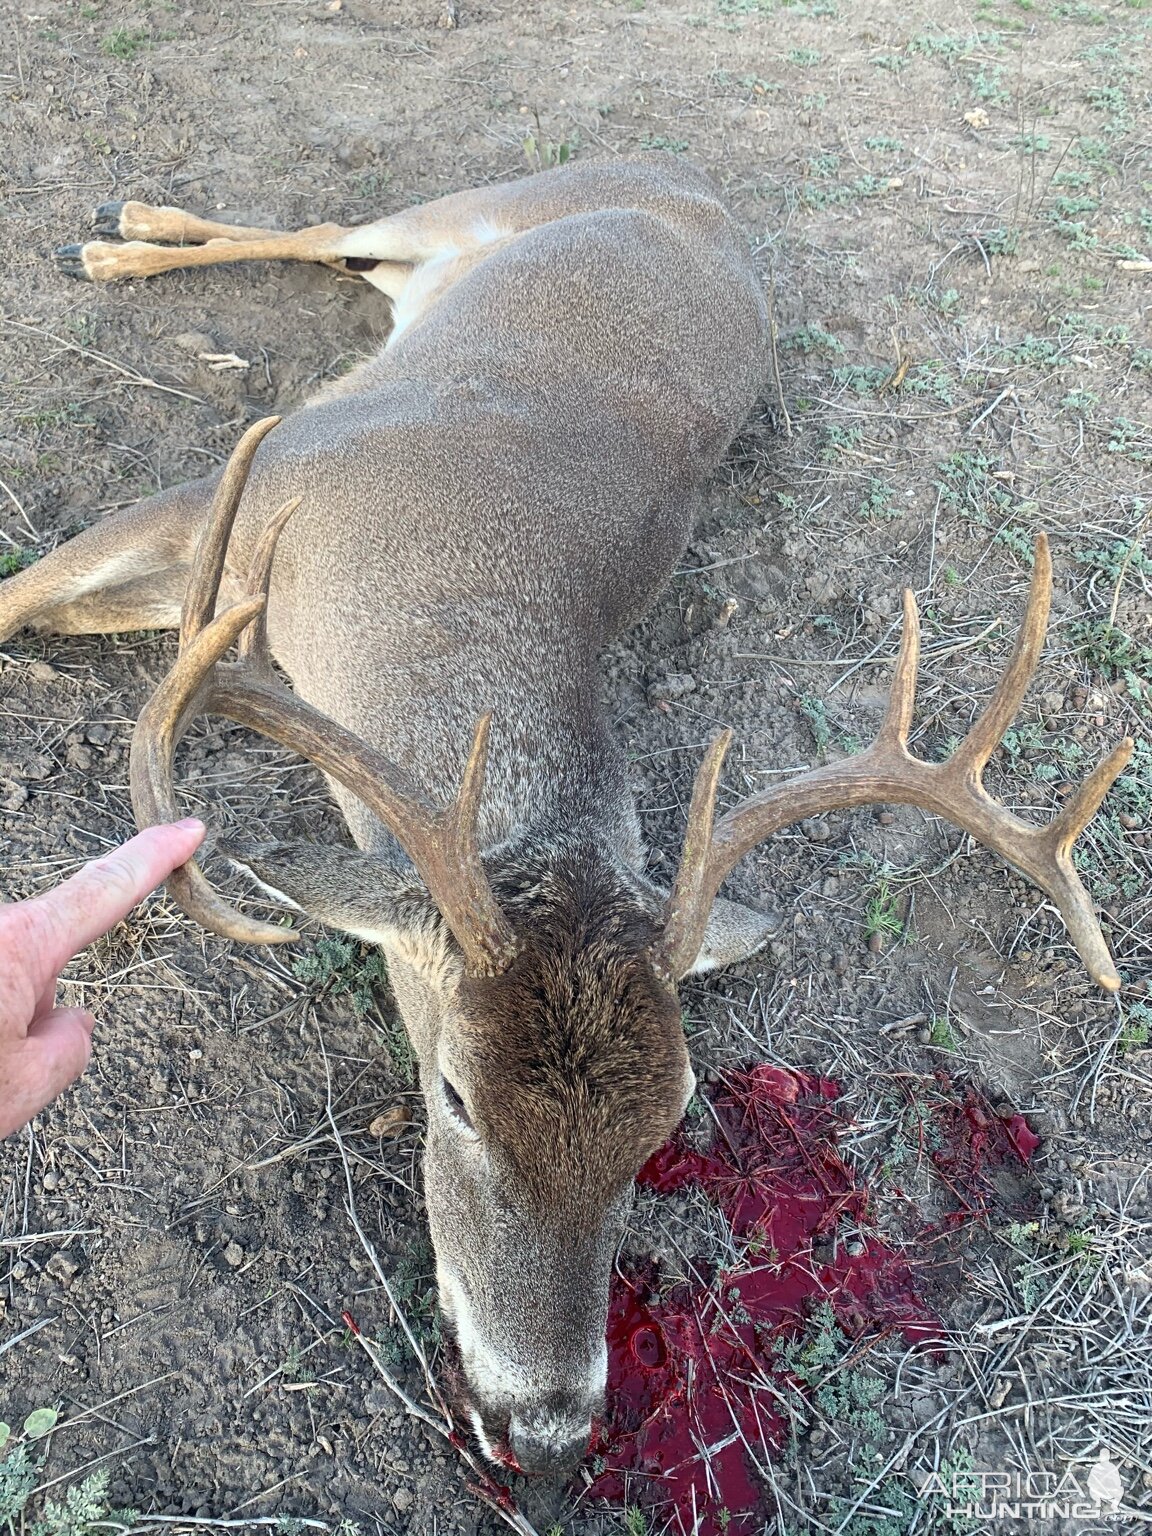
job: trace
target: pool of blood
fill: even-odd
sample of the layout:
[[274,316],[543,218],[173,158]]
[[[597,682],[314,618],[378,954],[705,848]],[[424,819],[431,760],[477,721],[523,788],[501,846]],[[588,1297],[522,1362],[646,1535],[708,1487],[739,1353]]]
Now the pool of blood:
[[[765,1514],[763,1483],[756,1471],[784,1443],[789,1423],[780,1405],[787,1370],[778,1348],[801,1334],[815,1305],[830,1303],[838,1325],[847,1336],[899,1334],[908,1342],[932,1345],[941,1327],[920,1295],[909,1256],[866,1234],[870,1196],[837,1151],[838,1138],[848,1123],[835,1107],[839,1086],[830,1080],[763,1064],[730,1077],[711,1101],[717,1132],[709,1152],[696,1151],[679,1135],[652,1157],[639,1174],[640,1185],[663,1194],[698,1185],[720,1206],[745,1250],[745,1263],[716,1275],[702,1269],[700,1282],[662,1291],[654,1265],[614,1279],[608,1326],[609,1368],[606,1412],[593,1437],[591,1498],[644,1503],[669,1517],[668,1530],[698,1536],[747,1536]],[[932,1100],[934,1134],[923,1150],[956,1197],[957,1219],[967,1221],[986,1213],[987,1167],[1026,1160],[1039,1142],[1021,1116],[1000,1117],[971,1089],[959,1091],[940,1073]],[[843,1223],[853,1230],[852,1247],[836,1238]]]

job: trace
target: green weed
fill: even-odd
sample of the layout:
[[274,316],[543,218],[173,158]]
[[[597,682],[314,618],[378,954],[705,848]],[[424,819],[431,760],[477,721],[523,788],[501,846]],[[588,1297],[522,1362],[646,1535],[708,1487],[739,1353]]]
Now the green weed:
[[949,35],[941,33],[920,33],[913,37],[907,46],[909,54],[939,59],[949,64],[984,47],[998,48],[998,40],[993,32],[977,32],[965,35]]
[[940,465],[937,487],[944,502],[979,526],[988,527],[1002,522],[1013,506],[1013,497],[1001,482],[995,478],[996,463],[980,451],[962,450],[952,455]]
[[672,153],[679,154],[688,150],[690,143],[686,140],[669,138],[663,135],[655,134],[645,134],[641,140],[641,148],[648,150],[662,150]]
[[45,1500],[42,1518],[36,1521],[31,1528],[31,1536],[100,1536],[106,1526],[132,1527],[140,1520],[139,1514],[132,1510],[111,1508],[108,1496],[110,1472],[103,1467],[68,1489],[62,1501]]
[[1019,247],[1020,231],[1000,225],[990,230],[981,232],[977,239],[987,252],[994,255],[1014,255]]
[[856,447],[864,433],[861,427],[846,427],[836,423],[830,423],[825,430],[820,455],[821,461],[825,463],[836,463],[843,453]]
[[1062,397],[1059,403],[1059,409],[1083,416],[1088,415],[1099,403],[1100,396],[1091,390],[1083,389],[1075,389],[1070,391]]
[[0,1522],[9,1522],[9,1527],[22,1513],[38,1481],[39,1467],[26,1446],[21,1444],[14,1447],[0,1463]]
[[1146,1048],[1152,1035],[1152,1006],[1144,1004],[1135,1004],[1130,1009],[1120,1039],[1120,1046],[1123,1051],[1132,1051]]
[[804,694],[798,700],[800,710],[809,724],[817,751],[823,757],[832,739],[832,729],[823,700],[817,696]]
[[831,1302],[823,1301],[812,1312],[807,1333],[799,1339],[777,1342],[781,1366],[809,1395],[826,1417],[855,1429],[874,1444],[888,1439],[888,1426],[876,1407],[886,1391],[884,1380],[870,1371],[845,1366],[844,1361],[851,1351],[851,1343],[839,1327]]
[[147,30],[121,27],[108,34],[101,42],[101,51],[111,57],[124,61],[130,61],[143,49],[149,45],[151,37]]
[[805,326],[780,340],[780,349],[786,351],[796,351],[806,355],[816,352],[824,352],[836,355],[844,355],[844,348],[841,342],[833,335],[816,326]]
[[946,406],[952,406],[955,402],[952,386],[944,365],[938,362],[927,362],[911,369],[901,385],[901,393],[913,396],[933,399]]
[[930,1021],[931,1044],[936,1047],[954,1053],[959,1048],[956,1036],[947,1017],[943,1015],[934,1015]]
[[894,492],[891,486],[873,477],[869,482],[868,490],[857,507],[857,516],[869,522],[893,520],[901,515],[901,510],[894,501]]
[[865,907],[864,928],[865,938],[869,940],[876,938],[900,938],[904,931],[904,925],[899,913],[898,895],[893,889],[888,877],[881,872],[874,882]]
[[376,948],[351,939],[325,937],[317,940],[312,952],[299,955],[293,962],[293,973],[300,980],[335,995],[349,995],[358,1015],[367,1014],[375,1004],[375,989],[387,985],[387,967],[382,953]]
[[1121,454],[1138,464],[1152,463],[1152,432],[1145,424],[1121,417],[1113,420],[1107,445],[1107,452]]
[[555,141],[544,137],[539,117],[536,116],[536,134],[529,133],[521,142],[522,151],[530,169],[534,171],[555,168],[566,164],[580,148],[580,137],[575,133],[568,139]]
[[972,78],[972,91],[977,100],[987,104],[999,107],[1005,107],[1011,104],[1011,93],[1002,85],[1003,71],[998,65],[988,69],[979,69]]
[[831,376],[833,383],[839,387],[850,390],[861,396],[873,393],[883,384],[889,375],[887,370],[877,367],[853,364],[833,369]]
[[34,563],[39,557],[38,551],[27,548],[17,548],[0,553],[0,578],[13,575]]

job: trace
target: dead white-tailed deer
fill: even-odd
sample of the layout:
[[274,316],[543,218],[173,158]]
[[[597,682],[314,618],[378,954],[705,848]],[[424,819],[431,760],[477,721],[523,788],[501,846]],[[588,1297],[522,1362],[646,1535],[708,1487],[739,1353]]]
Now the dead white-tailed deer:
[[[600,708],[597,654],[664,586],[688,538],[699,491],[757,396],[770,321],[745,245],[703,175],[671,157],[577,166],[441,200],[363,227],[284,234],[228,227],[132,202],[100,210],[99,229],[125,239],[66,249],[65,266],[98,281],[255,257],[311,260],[358,272],[392,298],[396,322],[387,346],[267,436],[271,420],[248,430],[224,472],[154,497],[88,531],[0,588],[0,639],[25,623],[68,634],[180,625],[180,657],[141,717],[132,749],[133,796],[141,824],[175,815],[173,748],[195,714],[214,710],[294,748],[328,774],[359,849],[282,844],[249,851],[240,861],[275,898],[384,948],[427,1100],[426,1193],[443,1309],[460,1347],[474,1427],[487,1453],[535,1471],[563,1469],[583,1453],[606,1380],[605,1325],[610,1268],[636,1171],[677,1124],[693,1086],[675,989],[681,977],[751,953],[766,935],[763,919],[715,898],[736,860],[775,830],[821,811],[876,802],[922,805],[984,841],[1051,895],[1093,977],[1110,989],[1119,981],[1069,850],[1131,751],[1121,744],[1044,829],[1021,822],[982,790],[982,770],[1018,706],[1040,654],[1051,574],[1043,539],[1021,636],[993,700],[949,762],[931,765],[908,754],[919,634],[911,595],[888,715],[869,750],[768,789],[713,821],[727,732],[710,747],[696,781],[678,876],[670,895],[648,882],[624,761]],[[278,943],[291,935],[232,909],[190,865],[171,884],[179,904],[207,927],[238,940]]]

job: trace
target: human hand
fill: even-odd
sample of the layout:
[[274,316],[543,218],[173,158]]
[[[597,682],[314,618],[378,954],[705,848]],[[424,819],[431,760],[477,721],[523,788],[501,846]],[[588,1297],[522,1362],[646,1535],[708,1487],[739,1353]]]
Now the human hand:
[[0,906],[0,1139],[22,1126],[81,1073],[89,1061],[94,1018],[84,1009],[55,1007],[58,973],[77,952],[109,930],[176,868],[190,858],[204,837],[205,827],[196,819],[148,828],[117,849],[88,864],[49,893],[24,901]]

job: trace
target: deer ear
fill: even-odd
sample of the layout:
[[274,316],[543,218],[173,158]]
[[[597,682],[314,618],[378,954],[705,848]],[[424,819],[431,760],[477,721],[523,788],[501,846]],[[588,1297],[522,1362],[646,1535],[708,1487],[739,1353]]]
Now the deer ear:
[[717,897],[714,901],[701,948],[687,975],[701,975],[747,958],[761,949],[778,928],[780,923],[779,915],[762,913],[744,905]]
[[386,945],[426,943],[444,923],[437,908],[415,872],[401,870],[383,857],[337,845],[302,843],[273,843],[246,850],[222,849],[232,865],[275,901],[367,942]]

